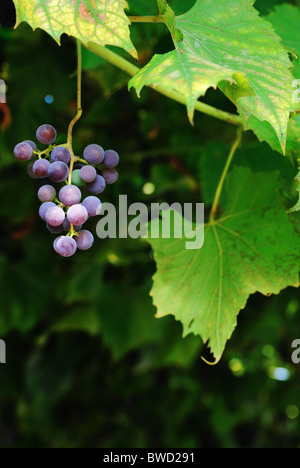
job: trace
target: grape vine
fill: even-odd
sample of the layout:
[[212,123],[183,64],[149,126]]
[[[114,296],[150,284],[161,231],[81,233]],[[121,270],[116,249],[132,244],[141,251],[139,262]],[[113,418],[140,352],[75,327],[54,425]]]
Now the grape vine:
[[[70,123],[68,129],[68,142],[55,145],[57,138],[57,131],[52,125],[44,124],[37,129],[36,136],[38,142],[48,147],[43,150],[39,150],[35,142],[27,140],[17,144],[14,149],[14,156],[21,161],[30,161],[28,168],[28,174],[35,179],[44,179],[46,183],[39,188],[38,197],[42,204],[39,210],[39,215],[46,223],[47,228],[52,234],[59,235],[54,241],[53,246],[55,251],[63,257],[72,257],[77,250],[87,250],[91,248],[94,242],[94,236],[89,230],[83,229],[83,225],[88,221],[89,217],[99,216],[101,209],[101,201],[97,196],[104,192],[106,186],[115,183],[118,179],[118,173],[115,168],[119,162],[119,154],[113,150],[104,150],[99,144],[90,144],[84,149],[83,158],[74,155],[73,146],[73,128],[82,115],[81,98],[82,79],[81,81],[82,58],[80,41],[77,41],[78,66],[77,71],[77,114]],[[82,191],[81,186],[91,194],[82,200]],[[60,184],[64,182],[57,195],[57,190],[53,187],[52,183]]]

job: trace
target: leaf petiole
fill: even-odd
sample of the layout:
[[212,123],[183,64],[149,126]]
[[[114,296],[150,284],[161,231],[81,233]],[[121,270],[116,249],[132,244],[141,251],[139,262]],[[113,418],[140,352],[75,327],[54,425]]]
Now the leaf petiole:
[[210,223],[213,223],[217,212],[220,198],[225,181],[227,175],[236,151],[241,142],[242,138],[242,127],[238,127],[237,132],[236,138],[234,142],[229,155],[225,166],[220,180],[217,188],[209,219]]

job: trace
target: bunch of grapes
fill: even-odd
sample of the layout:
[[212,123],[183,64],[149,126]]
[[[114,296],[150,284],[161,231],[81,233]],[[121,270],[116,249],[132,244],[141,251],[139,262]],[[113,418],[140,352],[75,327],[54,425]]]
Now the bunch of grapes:
[[[14,150],[15,157],[21,161],[30,161],[27,171],[30,176],[35,179],[45,179],[45,184],[41,186],[38,192],[38,198],[42,203],[39,210],[40,217],[44,220],[49,231],[54,234],[59,235],[54,242],[54,250],[63,257],[71,257],[78,250],[87,250],[94,244],[94,235],[83,227],[88,218],[99,215],[101,210],[101,201],[97,196],[105,190],[107,184],[114,184],[118,178],[118,173],[115,168],[119,162],[119,154],[113,150],[104,151],[102,147],[96,144],[92,144],[86,147],[82,158],[76,156],[72,158],[67,144],[55,145],[57,133],[53,126],[46,124],[39,127],[36,133],[37,140],[48,147],[42,151],[38,150],[37,145],[30,139],[17,144]],[[91,195],[82,200],[82,190],[84,186]],[[64,184],[58,188],[54,188],[53,184]]]

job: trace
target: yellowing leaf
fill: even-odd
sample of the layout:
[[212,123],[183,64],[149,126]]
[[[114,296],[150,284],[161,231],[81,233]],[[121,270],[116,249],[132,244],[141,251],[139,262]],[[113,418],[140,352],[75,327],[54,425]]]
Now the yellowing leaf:
[[129,30],[130,22],[123,9],[128,8],[127,0],[34,0],[14,0],[17,14],[17,27],[22,21],[26,21],[33,29],[40,28],[44,30],[60,44],[60,38],[63,33],[78,39],[84,44],[91,42],[104,46],[107,45],[112,45],[120,47],[124,49],[136,58],[137,53],[130,39]]
[[251,121],[252,116],[262,122],[267,120],[274,129],[283,151],[285,149],[287,126],[290,112],[295,108],[292,99],[293,90],[292,85],[293,78],[289,69],[291,65],[288,55],[269,23],[261,18],[253,6],[253,0],[197,0],[193,8],[185,14],[176,18],[166,3],[160,0],[160,9],[163,13],[163,18],[170,30],[175,46],[175,50],[166,54],[155,56],[130,82],[130,87],[135,87],[139,93],[144,85],[163,85],[172,89],[183,95],[186,99],[190,119],[192,119],[196,100],[205,93],[207,89],[220,83],[223,91],[237,106],[246,128],[252,128]]

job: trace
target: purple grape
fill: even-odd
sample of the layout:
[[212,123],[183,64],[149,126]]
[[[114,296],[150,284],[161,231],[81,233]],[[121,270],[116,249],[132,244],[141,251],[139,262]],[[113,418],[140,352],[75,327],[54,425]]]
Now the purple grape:
[[56,238],[53,243],[54,250],[56,251],[56,245],[61,236],[57,238]]
[[115,183],[118,179],[118,173],[116,169],[106,169],[102,171],[102,175],[108,185]]
[[74,255],[77,249],[77,245],[74,239],[70,237],[66,236],[61,236],[56,239],[55,240],[53,244],[54,250],[59,254],[64,257],[70,257]]
[[83,205],[78,204],[71,206],[68,210],[67,214],[67,218],[71,224],[78,226],[83,224],[87,221],[88,217],[88,213],[86,209]]
[[57,206],[52,202],[46,202],[42,204],[39,209],[39,215],[44,221],[46,220],[45,217],[46,213],[49,208]]
[[56,226],[52,226],[47,223],[46,222],[46,226],[49,231],[53,234],[59,234],[63,232],[63,230],[64,230],[62,225]]
[[92,182],[96,179],[97,173],[96,169],[92,166],[85,166],[80,169],[80,176],[81,180],[87,183],[91,183]]
[[71,157],[70,151],[65,147],[61,146],[55,147],[51,154],[51,158],[53,162],[55,162],[60,161],[66,163],[64,164],[69,164]]
[[74,185],[65,185],[60,191],[59,194],[59,199],[63,204],[67,206],[71,206],[79,203],[81,199],[82,195],[80,189]]
[[[63,229],[68,232],[70,231],[71,227],[71,225],[67,218],[66,218],[63,224]],[[77,231],[80,231],[82,229],[82,225],[74,225],[74,229]]]
[[88,146],[87,146],[84,151],[84,158],[89,164],[93,165],[97,165],[101,163],[103,161],[104,157],[104,149],[100,146],[96,144],[92,144]]
[[27,168],[27,172],[30,177],[34,179],[38,179],[40,178],[36,176],[33,171],[33,166],[35,161],[31,161],[28,165]]
[[62,225],[65,219],[65,214],[61,207],[55,206],[50,208],[46,211],[45,215],[45,219],[47,223],[51,226],[58,226]]
[[64,162],[58,161],[53,163],[49,166],[48,174],[49,178],[54,182],[59,183],[63,182],[68,178],[69,174],[69,168]]
[[103,162],[104,166],[109,169],[115,168],[118,165],[119,161],[119,156],[117,152],[113,150],[109,150],[105,151],[105,156]]
[[31,140],[25,140],[24,143],[27,143],[32,147],[33,151],[37,151],[37,147],[36,143]]
[[79,232],[78,236],[75,237],[76,245],[77,243],[77,248],[81,250],[87,250],[92,247],[92,246],[94,242],[94,238],[91,232],[87,230],[83,230]]
[[36,177],[41,178],[47,178],[48,176],[48,171],[50,166],[50,162],[48,160],[44,159],[38,159],[33,165],[32,170]]
[[55,188],[50,185],[45,185],[41,187],[40,188],[38,192],[38,197],[41,202],[48,202],[53,201],[56,196],[56,192]]
[[14,155],[18,160],[23,161],[27,161],[31,159],[33,155],[33,150],[31,146],[28,142],[22,142],[18,144],[17,144],[14,149]]
[[97,176],[94,182],[87,184],[87,190],[94,195],[100,194],[101,193],[105,190],[106,184],[105,180],[102,176],[98,175]]
[[89,216],[96,216],[100,214],[102,205],[100,200],[97,197],[93,196],[89,196],[83,200],[83,205],[86,209],[88,213]]
[[40,126],[37,131],[36,134],[37,140],[41,143],[45,145],[49,145],[55,142],[57,135],[55,128],[51,125],[47,124],[43,124],[45,125]]

